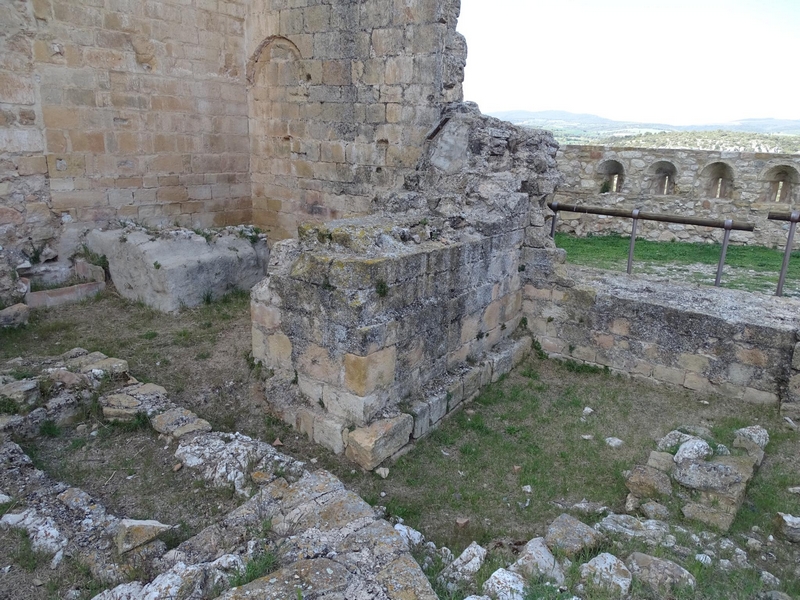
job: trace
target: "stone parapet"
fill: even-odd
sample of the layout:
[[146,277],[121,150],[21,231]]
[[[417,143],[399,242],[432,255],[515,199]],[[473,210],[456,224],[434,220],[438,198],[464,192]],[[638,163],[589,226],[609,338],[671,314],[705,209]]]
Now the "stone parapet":
[[568,287],[543,280],[533,281],[524,287],[523,311],[530,331],[549,355],[608,368],[613,371],[653,381],[681,386],[702,393],[719,394],[790,411],[799,399],[789,384],[796,375],[792,365],[800,321],[797,301],[735,290],[668,284],[572,267],[569,274],[581,284]]
[[[575,204],[716,219],[731,219],[753,223],[756,227],[754,232],[733,231],[730,238],[735,243],[779,247],[785,247],[788,223],[767,220],[768,211],[790,211],[800,207],[800,155],[739,152],[587,146],[568,145],[560,149],[557,161],[566,179],[554,199],[565,204]],[[637,236],[654,241],[721,242],[724,230],[697,226],[641,221],[637,229]],[[631,220],[561,212],[559,230],[581,236],[589,234],[630,234]]]

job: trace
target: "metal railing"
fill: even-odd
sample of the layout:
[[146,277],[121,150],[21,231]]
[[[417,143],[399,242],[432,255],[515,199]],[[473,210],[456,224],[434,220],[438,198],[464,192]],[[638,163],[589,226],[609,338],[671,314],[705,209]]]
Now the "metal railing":
[[793,245],[794,236],[797,224],[800,219],[800,211],[795,211],[787,213],[771,211],[768,215],[768,220],[783,221],[789,221],[790,225],[778,284],[775,296],[782,296],[785,280]]
[[[629,210],[567,204],[552,202],[547,205],[554,213],[551,225],[550,235],[554,238],[559,211],[587,214],[592,214],[632,219],[632,228],[629,247],[627,267],[627,273],[631,275],[638,220],[646,220],[717,228],[725,230],[714,286],[720,286],[721,279],[731,232],[732,230],[753,232],[755,228],[755,224],[734,221],[730,219],[722,220],[708,219],[696,217],[684,217],[676,215],[643,212],[637,209]],[[800,219],[800,212],[791,213],[790,218],[778,218],[786,215],[775,213],[775,220],[788,220],[792,222],[780,280],[777,295],[782,295],[782,283],[784,279],[796,224]],[[769,219],[773,219],[773,213],[770,213]]]

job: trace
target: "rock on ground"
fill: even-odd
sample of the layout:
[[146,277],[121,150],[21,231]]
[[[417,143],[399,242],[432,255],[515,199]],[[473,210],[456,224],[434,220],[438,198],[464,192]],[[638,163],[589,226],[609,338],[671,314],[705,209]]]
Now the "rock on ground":
[[595,585],[608,589],[610,591],[626,595],[630,588],[632,580],[632,574],[621,560],[609,553],[601,553],[587,563],[581,565],[580,570],[581,579],[585,582],[591,582]]
[[800,543],[800,517],[796,517],[790,514],[782,513],[779,512],[775,520],[776,528],[779,534],[781,535],[789,541],[795,543]]
[[554,581],[559,585],[564,583],[565,578],[563,569],[547,546],[544,538],[539,537],[529,541],[520,553],[516,562],[512,564],[509,570],[522,575],[527,579],[535,578],[540,576]]
[[696,584],[695,578],[685,569],[672,561],[651,556],[637,552],[633,552],[628,559],[627,564],[629,569],[637,579],[644,581],[656,590],[670,589],[674,587],[687,586],[694,588]]
[[484,584],[482,590],[484,594],[495,600],[524,600],[525,596],[525,580],[518,574],[501,568],[494,572]]
[[462,554],[443,570],[439,577],[444,581],[455,584],[473,579],[483,564],[487,554],[487,551],[474,541],[462,552]]
[[569,557],[574,556],[585,549],[592,549],[599,545],[602,540],[602,535],[587,525],[567,514],[562,514],[552,522],[548,528],[545,540],[548,547],[553,550],[558,549]]

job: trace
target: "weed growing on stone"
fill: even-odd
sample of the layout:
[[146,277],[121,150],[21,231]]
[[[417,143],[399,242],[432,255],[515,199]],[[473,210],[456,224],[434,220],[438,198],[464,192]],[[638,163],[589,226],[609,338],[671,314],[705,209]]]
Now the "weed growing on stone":
[[13,415],[18,414],[19,408],[17,404],[13,399],[5,397],[0,397],[0,414],[8,414]]
[[40,425],[39,430],[39,434],[42,436],[52,438],[58,437],[61,433],[61,429],[54,421],[50,420],[44,420]]
[[266,551],[257,555],[246,564],[244,568],[235,575],[230,578],[231,587],[239,587],[274,571],[278,565],[278,557],[274,552]]

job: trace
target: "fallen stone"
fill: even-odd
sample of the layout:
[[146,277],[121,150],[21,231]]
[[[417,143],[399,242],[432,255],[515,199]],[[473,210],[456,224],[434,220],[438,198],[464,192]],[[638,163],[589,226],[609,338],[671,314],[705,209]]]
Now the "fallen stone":
[[622,595],[627,595],[631,586],[632,578],[631,572],[621,560],[609,553],[602,553],[580,567],[580,572],[581,580],[585,582],[590,582],[597,586]]
[[23,326],[27,324],[29,319],[30,311],[29,306],[19,303],[0,310],[0,328],[7,328]]
[[673,430],[657,442],[657,451],[664,452],[678,447],[685,442],[697,437],[677,430]]
[[646,466],[653,468],[666,473],[670,473],[674,467],[673,455],[667,452],[651,451]]
[[182,437],[190,433],[203,432],[209,432],[212,428],[208,422],[198,417],[192,412],[183,408],[177,407],[155,416],[151,420],[151,425],[156,431],[165,435],[170,435],[177,439]]
[[637,465],[632,469],[630,474],[625,483],[629,491],[636,496],[640,498],[650,498],[665,495],[670,495],[672,492],[672,486],[668,475],[661,471],[652,467]]
[[668,537],[670,529],[668,524],[662,521],[651,519],[643,521],[631,515],[611,514],[595,525],[596,529],[605,533],[620,535],[629,539],[639,538],[652,545],[660,543]]
[[769,434],[763,427],[756,425],[739,429],[735,433],[736,438],[740,438],[747,439],[755,443],[761,450],[765,450],[769,442]]
[[112,394],[102,397],[100,401],[104,418],[111,421],[130,421],[134,420],[139,412],[144,412],[142,402],[132,396],[125,394]]
[[552,522],[548,528],[545,541],[550,550],[559,550],[567,556],[572,557],[584,550],[590,550],[598,546],[602,540],[602,535],[587,525],[567,514],[562,514]]
[[389,469],[385,467],[382,467],[375,470],[375,473],[383,479],[387,478],[389,474]]
[[69,389],[85,386],[89,383],[88,378],[84,375],[72,372],[62,368],[57,369],[53,369],[47,372],[47,377],[56,384],[60,384]]
[[781,583],[780,579],[771,573],[767,571],[760,571],[760,578],[764,585],[770,588],[775,588],[780,587]]
[[349,433],[347,440],[346,456],[368,471],[373,469],[408,443],[413,429],[413,416],[406,414],[402,414],[394,418],[378,420],[366,427],[356,429]]
[[0,519],[0,523],[13,528],[27,531],[33,550],[55,554],[67,546],[68,540],[51,517],[39,514],[36,509],[30,508],[18,513],[7,513]]
[[455,560],[442,571],[439,577],[442,581],[455,586],[462,582],[471,581],[475,576],[482,566],[488,552],[476,542],[472,542]]
[[128,374],[128,363],[124,360],[116,358],[106,358],[98,361],[89,363],[80,368],[80,373],[88,374],[95,378],[110,377],[120,377]]
[[13,381],[0,386],[0,397],[8,398],[13,401],[22,406],[26,405],[31,406],[37,403],[40,398],[39,384],[37,380],[33,379],[24,379]]
[[409,547],[412,548],[421,544],[424,543],[424,537],[422,533],[408,526],[399,523],[394,526],[394,528],[400,535]]
[[631,573],[638,579],[642,580],[656,590],[670,590],[675,587],[687,586],[692,588],[696,586],[695,578],[685,569],[672,561],[658,558],[634,551],[628,558],[627,565]]
[[565,578],[563,569],[546,544],[544,538],[540,537],[529,541],[520,553],[517,561],[509,567],[510,571],[520,574],[527,579],[542,577],[549,579],[560,585],[564,583]]
[[155,539],[162,533],[171,529],[171,525],[166,525],[154,520],[142,520],[124,519],[119,522],[117,532],[114,537],[118,552],[122,554],[139,547]]
[[702,522],[724,532],[730,528],[736,515],[736,511],[733,507],[723,506],[713,506],[690,502],[683,506],[681,510],[685,518]]
[[614,437],[605,437],[605,443],[610,447],[615,449],[620,447],[624,445],[624,441],[618,438]]
[[800,517],[796,517],[790,514],[783,513],[779,512],[776,517],[775,520],[776,531],[786,539],[793,543],[800,543]]
[[176,312],[183,306],[190,307],[202,304],[205,298],[219,299],[232,289],[249,289],[264,278],[268,252],[265,242],[260,241],[255,245],[245,238],[227,232],[208,240],[187,230],[171,232],[172,237],[163,236],[156,238],[143,231],[111,230],[107,231],[91,230],[86,238],[87,246],[94,252],[107,256],[111,277],[119,293],[128,300],[140,301],[162,312]]
[[654,501],[649,501],[641,506],[641,510],[648,519],[656,519],[665,520],[669,518],[669,510],[663,505]]
[[502,568],[494,572],[484,584],[482,590],[484,594],[495,600],[525,600],[525,580],[518,574]]
[[689,460],[692,461],[704,460],[709,457],[713,456],[714,452],[708,443],[704,439],[694,438],[682,443],[679,448],[674,457],[674,462],[679,463]]

